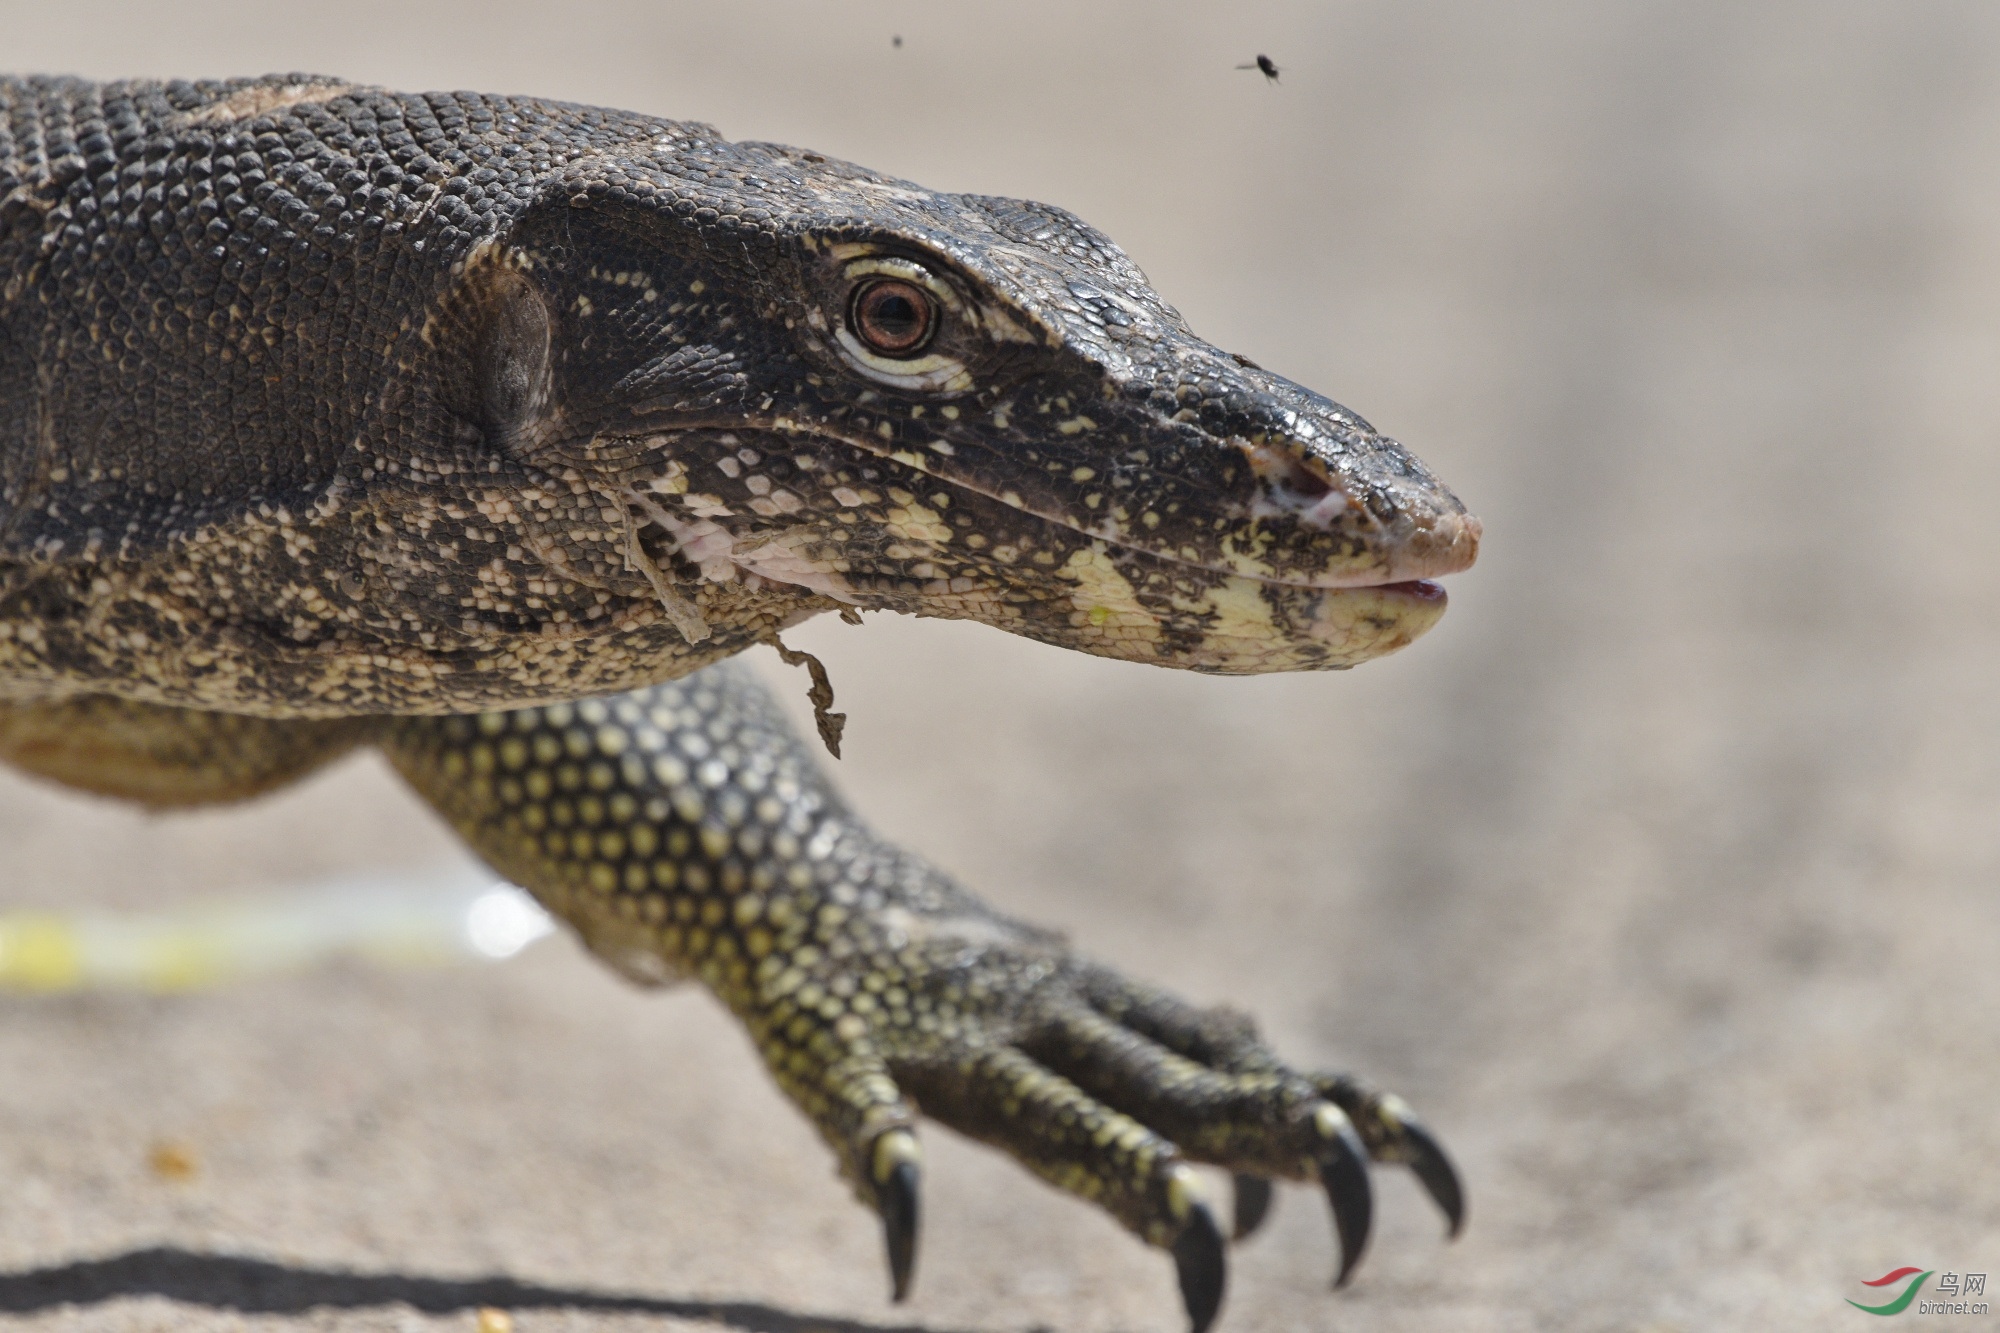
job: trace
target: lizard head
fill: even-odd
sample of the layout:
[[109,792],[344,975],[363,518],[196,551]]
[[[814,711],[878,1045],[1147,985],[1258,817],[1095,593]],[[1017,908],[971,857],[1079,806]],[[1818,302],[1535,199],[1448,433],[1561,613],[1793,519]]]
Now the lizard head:
[[845,607],[970,619],[1093,654],[1222,673],[1345,667],[1405,646],[1439,619],[1446,599],[1434,579],[1472,564],[1480,525],[1417,458],[1346,408],[1199,339],[1115,244],[1068,213],[1038,203],[932,192],[794,148],[702,140],[699,135],[592,172],[493,251],[487,366],[481,398],[506,449],[620,516],[628,571],[643,571],[688,637]]

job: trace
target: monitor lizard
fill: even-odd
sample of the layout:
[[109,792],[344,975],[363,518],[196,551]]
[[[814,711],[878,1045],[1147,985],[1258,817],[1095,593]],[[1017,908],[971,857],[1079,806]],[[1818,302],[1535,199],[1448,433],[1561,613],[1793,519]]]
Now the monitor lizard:
[[[528,889],[619,972],[647,984],[698,978],[732,1010],[884,1229],[894,1298],[908,1292],[917,1244],[920,1112],[999,1148],[1171,1254],[1196,1333],[1222,1303],[1225,1234],[1189,1162],[1233,1171],[1237,1235],[1263,1217],[1275,1179],[1317,1181],[1331,1200],[1346,1281],[1369,1234],[1369,1161],[1409,1165],[1458,1231],[1464,1200],[1453,1166],[1404,1102],[1353,1077],[1295,1071],[1232,1009],[1202,1009],[1087,960],[1056,935],[1000,914],[854,817],[735,654],[827,610],[966,618],[1080,652],[1220,674],[1345,668],[1407,645],[1443,614],[1439,577],[1473,562],[1480,526],[1416,458],[1349,410],[1199,339],[1112,241],[1057,207],[931,190],[812,152],[722,138],[711,126],[523,97],[392,91],[293,74],[213,83],[0,79],[0,758],[70,786],[168,808],[237,800],[281,786],[357,746],[376,746],[489,864]],[[812,662],[822,735],[838,749],[829,691]]]

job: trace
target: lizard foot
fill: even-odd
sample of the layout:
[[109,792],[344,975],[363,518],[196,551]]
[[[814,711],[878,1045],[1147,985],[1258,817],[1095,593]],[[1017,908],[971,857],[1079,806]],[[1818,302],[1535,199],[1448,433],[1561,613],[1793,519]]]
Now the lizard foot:
[[[1346,1284],[1367,1245],[1372,1213],[1369,1162],[1408,1164],[1442,1209],[1453,1236],[1463,1224],[1463,1196],[1455,1171],[1436,1141],[1402,1101],[1345,1076],[1310,1076],[1291,1071],[1258,1040],[1247,1018],[1228,1010],[1200,1010],[1075,957],[1051,937],[985,911],[944,882],[931,883],[939,897],[915,910],[909,897],[824,938],[801,968],[797,948],[750,972],[748,989],[729,997],[745,1015],[780,1083],[840,1152],[857,1190],[883,1217],[895,1297],[906,1294],[914,1262],[920,1154],[914,1128],[918,1113],[1000,1148],[1042,1178],[1107,1210],[1141,1238],[1173,1255],[1193,1329],[1206,1329],[1220,1307],[1226,1271],[1222,1230],[1189,1163],[1215,1163],[1236,1173],[1236,1235],[1247,1235],[1268,1210],[1274,1178],[1318,1183],[1328,1199],[1341,1252],[1333,1284]],[[880,887],[924,881],[928,869],[893,853]]]
[[[1159,990],[1126,981],[1105,970],[1095,969],[1090,982],[1090,1004],[1129,1029],[1202,1066],[1243,1076],[1305,1081],[1316,1096],[1343,1114],[1366,1153],[1350,1151],[1320,1176],[1329,1188],[1341,1236],[1365,1239],[1368,1216],[1364,1175],[1358,1187],[1347,1189],[1350,1222],[1344,1220],[1337,1175],[1368,1161],[1407,1165],[1445,1216],[1448,1240],[1462,1232],[1465,1214],[1464,1194],[1455,1170],[1437,1139],[1399,1096],[1379,1091],[1351,1075],[1295,1075],[1258,1038],[1250,1018],[1228,1008],[1197,1009]],[[1254,1233],[1266,1218],[1273,1200],[1270,1173],[1239,1170],[1235,1172],[1234,1237],[1240,1240]],[[1359,1255],[1360,1246],[1343,1244],[1343,1266],[1335,1285],[1343,1285]],[[1203,1155],[1202,1160],[1227,1164],[1221,1156]],[[1354,1140],[1343,1133],[1341,1143],[1354,1146]]]
[[596,953],[636,980],[699,977],[744,1021],[775,1080],[827,1139],[853,1189],[882,1219],[894,1298],[907,1295],[916,1263],[921,1177],[918,1114],[1001,1148],[1040,1177],[1106,1210],[1141,1238],[1173,1256],[1192,1328],[1202,1333],[1220,1310],[1226,1276],[1224,1234],[1190,1163],[1213,1163],[1237,1175],[1236,1234],[1248,1234],[1269,1208],[1272,1179],[1316,1182],[1328,1196],[1341,1249],[1335,1284],[1346,1282],[1366,1245],[1372,1214],[1369,1161],[1408,1164],[1458,1229],[1464,1215],[1460,1184],[1441,1148],[1401,1101],[1344,1076],[1306,1076],[1281,1063],[1238,1012],[1196,1008],[1077,956],[1057,936],[998,914],[925,862],[881,839],[849,812],[761,686],[743,667],[725,663],[679,681],[611,699],[466,717],[394,719],[379,738],[395,764],[489,861],[573,925]]

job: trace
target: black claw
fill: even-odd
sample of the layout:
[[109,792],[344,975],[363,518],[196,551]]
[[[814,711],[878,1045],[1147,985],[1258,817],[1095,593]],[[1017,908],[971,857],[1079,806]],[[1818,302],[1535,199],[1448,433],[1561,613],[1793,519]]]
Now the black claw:
[[1455,1239],[1462,1230],[1465,1213],[1464,1196],[1457,1172],[1437,1140],[1422,1124],[1411,1117],[1405,1116],[1399,1120],[1409,1167],[1447,1218],[1447,1239]]
[[1190,1321],[1191,1333],[1206,1333],[1221,1308],[1226,1280],[1226,1261],[1223,1237],[1213,1215],[1204,1203],[1196,1203],[1172,1250],[1181,1292]]
[[907,1298],[912,1280],[919,1230],[919,1169],[916,1161],[897,1162],[888,1177],[877,1189],[892,1282],[892,1301],[900,1303]]
[[1343,1123],[1338,1134],[1322,1154],[1319,1163],[1320,1176],[1331,1206],[1341,1249],[1341,1263],[1333,1284],[1337,1289],[1347,1283],[1365,1248],[1372,1224],[1372,1192],[1368,1176],[1366,1150],[1351,1125]]
[[1271,1182],[1264,1178],[1237,1172],[1233,1177],[1234,1191],[1234,1216],[1233,1239],[1240,1241],[1254,1233],[1266,1220],[1274,1198],[1274,1191]]

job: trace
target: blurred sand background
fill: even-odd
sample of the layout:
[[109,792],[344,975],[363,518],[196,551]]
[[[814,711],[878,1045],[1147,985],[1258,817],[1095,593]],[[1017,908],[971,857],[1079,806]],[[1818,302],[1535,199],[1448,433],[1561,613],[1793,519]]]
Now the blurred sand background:
[[[1821,1330],[1867,1322],[1842,1301],[1901,1264],[2000,1273],[2000,240],[2000,8],[1981,3],[1579,4],[568,3],[110,4],[0,4],[0,65],[110,77],[310,70],[405,87],[529,92],[714,122],[729,136],[796,142],[940,187],[1064,204],[1116,237],[1205,336],[1347,403],[1418,450],[1485,519],[1490,542],[1438,631],[1404,655],[1348,675],[1220,681],[1070,656],[975,626],[890,621],[808,627],[852,720],[840,780],[873,819],[1013,911],[1069,930],[1082,948],[1204,1000],[1245,1004],[1299,1062],[1356,1068],[1408,1094],[1455,1149],[1472,1193],[1471,1227],[1451,1248],[1408,1178],[1385,1174],[1374,1250],[1351,1291],[1330,1296],[1330,1223],[1302,1191],[1236,1259],[1224,1330]],[[403,973],[356,965],[192,996],[0,996],[0,1325],[37,1329],[471,1330],[476,1304],[510,1304],[521,1331],[721,1326],[746,1333],[1180,1328],[1168,1261],[986,1151],[932,1131],[918,1296],[890,1308],[877,1233],[717,1007],[699,992],[635,993],[561,940],[500,966]],[[0,776],[0,905],[169,904],[376,870],[445,874],[463,854],[378,762],[363,760],[246,810],[159,821]],[[180,1183],[147,1168],[155,1140],[188,1144],[200,1169]],[[1284,68],[1279,87],[1231,67],[1263,51]],[[766,664],[802,711],[803,676]]]

